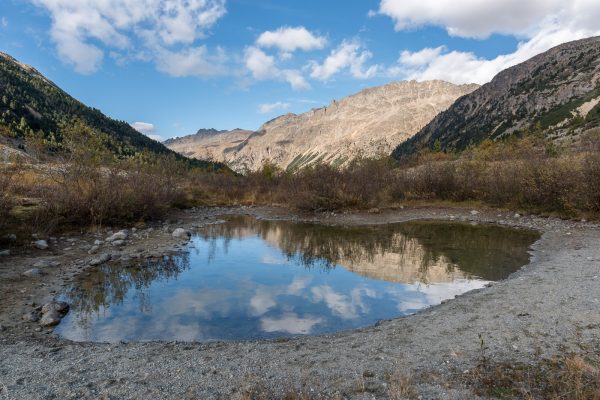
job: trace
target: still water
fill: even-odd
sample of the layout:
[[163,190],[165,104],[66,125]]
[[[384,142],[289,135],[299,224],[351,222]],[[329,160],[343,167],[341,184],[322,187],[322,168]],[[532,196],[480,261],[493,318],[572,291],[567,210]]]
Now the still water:
[[422,221],[374,226],[334,227],[315,224],[257,220],[249,217],[235,217],[224,223],[210,226],[195,234],[183,253],[156,261],[143,261],[127,266],[117,263],[100,266],[89,276],[81,276],[60,296],[71,305],[71,311],[54,332],[71,340],[112,342],[117,341],[175,340],[188,341],[237,340],[328,333],[371,325],[377,321],[410,314],[509,275],[528,262],[530,245],[538,238],[537,234],[527,231],[462,223]]

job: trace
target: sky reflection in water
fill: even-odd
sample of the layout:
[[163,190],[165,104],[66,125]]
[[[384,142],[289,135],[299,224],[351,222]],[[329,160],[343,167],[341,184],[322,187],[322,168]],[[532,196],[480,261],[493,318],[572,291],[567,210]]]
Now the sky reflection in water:
[[222,224],[210,226],[195,236],[184,254],[167,258],[159,262],[144,261],[126,267],[117,263],[101,266],[89,276],[81,276],[61,297],[72,305],[71,311],[56,329],[57,334],[76,341],[165,340],[200,341],[268,338],[332,332],[370,325],[377,321],[409,314],[506,276],[528,262],[527,248],[538,238],[534,233],[487,226],[472,226],[468,224],[424,221],[381,226],[337,227],[276,221],[261,221],[247,217],[239,217]]

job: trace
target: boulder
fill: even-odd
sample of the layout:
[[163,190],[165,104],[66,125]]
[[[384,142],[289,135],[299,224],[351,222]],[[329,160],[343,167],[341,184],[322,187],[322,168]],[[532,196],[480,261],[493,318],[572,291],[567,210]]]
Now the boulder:
[[64,302],[51,301],[43,305],[41,310],[43,314],[49,313],[52,312],[57,312],[61,314],[66,314],[69,310],[70,307],[68,303]]
[[51,311],[42,315],[42,317],[39,322],[40,322],[40,325],[47,327],[54,326],[59,324],[62,318],[61,314],[55,311]]
[[188,231],[182,228],[177,228],[172,232],[172,236],[175,238],[184,239],[188,239],[191,237],[191,233]]
[[92,259],[89,263],[89,265],[94,266],[96,266],[104,263],[110,260],[112,257],[110,254],[106,253],[101,255],[96,258]]
[[112,241],[112,245],[115,246],[121,247],[126,245],[126,241],[124,240],[119,240],[121,239]]
[[38,240],[34,242],[34,247],[41,250],[44,250],[49,248],[49,246],[46,240]]

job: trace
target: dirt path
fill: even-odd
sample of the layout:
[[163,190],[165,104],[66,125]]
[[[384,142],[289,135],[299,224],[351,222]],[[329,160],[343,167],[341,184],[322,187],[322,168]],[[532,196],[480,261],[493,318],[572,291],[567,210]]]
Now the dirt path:
[[[474,215],[470,210],[444,209],[404,209],[375,214],[353,214],[298,216],[284,210],[239,208],[235,209],[205,209],[176,216],[177,223],[140,228],[125,247],[112,257],[153,254],[172,251],[177,242],[169,234],[176,227],[192,228],[215,220],[219,214],[250,214],[265,218],[305,219],[334,224],[388,223],[420,218],[462,219],[539,229],[544,235],[533,247],[531,263],[508,279],[408,317],[382,322],[373,327],[327,336],[306,337],[281,341],[235,342],[202,344],[192,343],[131,343],[111,344],[73,343],[55,338],[44,330],[37,332],[38,324],[21,320],[22,315],[48,300],[77,273],[85,273],[90,256],[86,250],[97,237],[92,234],[81,235],[52,244],[52,255],[43,258],[58,261],[61,266],[45,268],[47,274],[39,278],[28,278],[20,275],[37,261],[43,251],[33,250],[0,259],[0,391],[0,399],[95,398],[156,398],[227,399],[241,395],[244,390],[268,391],[270,396],[282,396],[290,390],[302,391],[325,398],[388,398],[390,376],[398,371],[411,375],[422,398],[465,399],[475,395],[460,384],[460,376],[476,365],[481,355],[481,336],[487,348],[486,355],[489,359],[527,362],[533,358],[600,344],[600,229],[596,224],[530,217],[516,217],[511,213],[483,210]],[[108,232],[99,232],[97,238],[104,237]]]

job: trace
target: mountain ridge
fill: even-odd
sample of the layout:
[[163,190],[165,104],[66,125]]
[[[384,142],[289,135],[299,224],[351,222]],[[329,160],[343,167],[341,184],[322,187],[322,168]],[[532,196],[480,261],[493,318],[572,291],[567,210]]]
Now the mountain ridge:
[[267,161],[283,169],[294,170],[320,161],[334,165],[343,165],[353,159],[362,156],[368,157],[389,154],[400,139],[414,134],[439,112],[450,106],[455,99],[476,89],[478,84],[456,85],[439,80],[422,82],[410,81],[399,81],[366,89],[338,100],[334,100],[326,106],[312,109],[302,114],[287,113],[267,121],[255,132],[244,131],[243,135],[234,136],[225,132],[222,143],[199,141],[195,145],[193,140],[180,138],[167,144],[170,148],[187,155],[202,154],[212,149],[215,160],[224,162],[238,172],[257,170]]
[[8,54],[0,52],[0,87],[2,94],[0,101],[0,136],[5,137],[5,146],[21,142],[26,136],[33,135],[40,136],[50,148],[59,148],[62,141],[62,130],[76,119],[92,129],[107,135],[109,139],[108,148],[119,157],[129,157],[144,151],[159,155],[175,155],[178,159],[191,165],[205,168],[220,169],[222,165],[214,165],[201,160],[190,160],[172,151],[162,144],[138,132],[126,122],[110,118],[97,109],[88,106],[73,97],[33,67],[23,63]]
[[436,117],[426,126],[415,135],[397,146],[392,154],[396,159],[426,148],[433,148],[438,141],[441,149],[448,151],[461,150],[489,138],[495,140],[533,129],[544,130],[552,137],[564,136],[572,129],[580,128],[578,117],[586,119],[593,107],[584,115],[576,110],[586,102],[600,99],[600,37],[592,37],[562,44],[521,63],[500,72],[488,83],[457,100],[453,105]]

